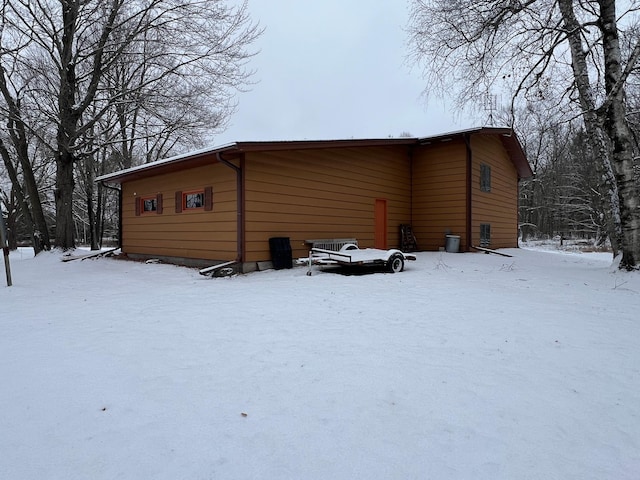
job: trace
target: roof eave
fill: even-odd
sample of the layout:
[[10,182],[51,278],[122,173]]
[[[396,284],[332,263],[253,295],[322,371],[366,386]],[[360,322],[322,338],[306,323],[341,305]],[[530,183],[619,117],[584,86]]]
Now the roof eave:
[[510,135],[504,134],[501,135],[501,139],[502,143],[510,157],[517,171],[519,179],[525,179],[533,177],[533,172],[521,144],[517,138],[516,134],[512,131]]
[[419,144],[425,144],[452,139],[456,137],[470,136],[475,134],[482,135],[499,135],[500,139],[510,158],[518,174],[518,179],[524,179],[532,177],[533,173],[524,151],[513,129],[506,127],[477,127],[475,128],[455,131],[430,137],[426,137],[419,139]]
[[155,175],[175,171],[184,163],[188,163],[189,168],[210,162],[213,155],[225,153],[242,153],[254,151],[269,151],[298,150],[324,148],[342,148],[368,146],[379,146],[412,145],[417,142],[418,138],[393,138],[389,139],[363,139],[327,140],[261,141],[236,142],[220,147],[216,147],[188,153],[100,176],[96,178],[96,182],[113,183],[117,184],[145,177],[151,172]]
[[184,154],[122,170],[100,176],[95,179],[96,182],[111,183],[119,184],[123,182],[145,177],[152,171],[156,174],[174,171],[180,167],[178,165],[187,160],[191,163],[197,163],[200,158],[203,164],[210,163],[212,155],[237,150],[237,144],[234,143],[219,147],[210,148]]
[[152,175],[175,172],[188,164],[188,168],[195,167],[217,161],[215,157],[219,154],[240,154],[253,151],[269,151],[298,150],[324,148],[342,148],[372,146],[411,146],[419,144],[423,145],[439,141],[476,134],[500,135],[503,145],[509,154],[520,179],[534,176],[521,145],[512,129],[496,127],[479,127],[471,129],[461,130],[429,137],[411,137],[376,139],[316,140],[270,141],[235,142],[223,146],[205,149],[180,155],[105,175],[96,178],[96,182],[113,183],[118,184]]

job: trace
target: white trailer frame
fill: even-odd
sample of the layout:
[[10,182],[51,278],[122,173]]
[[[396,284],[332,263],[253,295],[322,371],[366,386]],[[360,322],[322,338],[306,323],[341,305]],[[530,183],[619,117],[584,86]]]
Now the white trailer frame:
[[309,254],[308,258],[299,260],[308,264],[308,269],[307,275],[312,275],[312,265],[366,266],[372,266],[385,267],[391,273],[398,273],[404,270],[404,263],[407,261],[416,261],[416,255],[405,253],[397,249],[392,249],[386,250],[369,248],[363,249],[359,249],[357,245],[349,243],[344,245],[340,250],[332,250],[320,248],[311,248]]

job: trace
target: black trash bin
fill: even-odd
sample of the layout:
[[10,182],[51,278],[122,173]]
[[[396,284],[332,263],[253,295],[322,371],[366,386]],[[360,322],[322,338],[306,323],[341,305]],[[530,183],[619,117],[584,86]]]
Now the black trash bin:
[[289,269],[293,267],[292,255],[292,251],[289,237],[273,237],[269,239],[270,250],[273,266],[275,270],[284,269]]

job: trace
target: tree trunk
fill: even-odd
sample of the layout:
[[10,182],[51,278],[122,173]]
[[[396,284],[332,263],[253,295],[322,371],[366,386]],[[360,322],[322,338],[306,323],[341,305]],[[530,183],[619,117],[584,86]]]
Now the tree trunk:
[[612,157],[618,191],[620,210],[620,220],[622,228],[622,258],[620,267],[630,270],[637,268],[640,261],[640,191],[634,177],[632,135],[626,117],[626,108],[623,88],[617,88],[619,83],[623,80],[622,58],[616,22],[615,0],[599,0],[600,8],[600,26],[603,33],[603,48],[605,63],[605,90],[611,98],[605,113],[605,127],[612,144]]
[[16,203],[17,198],[16,198],[13,187],[9,197],[10,200],[7,206],[8,207],[7,224],[7,236],[8,246],[9,250],[13,251],[17,250],[18,246],[17,238],[16,234],[17,222],[17,212],[19,207]]
[[[22,169],[26,192],[28,197],[29,213],[30,222],[29,226],[33,242],[35,254],[43,250],[50,250],[51,246],[48,228],[41,202],[39,191],[29,156],[27,130],[21,114],[21,101],[13,97],[6,81],[4,69],[0,69],[0,90],[8,108],[9,117],[7,125],[7,129]],[[5,165],[11,164],[12,169],[14,164],[8,159],[8,152],[3,144],[3,157],[6,153]],[[24,198],[21,184],[14,184]]]
[[43,250],[47,251],[51,249],[51,244],[49,235],[48,226],[44,213],[37,183],[34,174],[32,165],[29,158],[27,141],[23,123],[20,119],[17,126],[18,134],[14,141],[22,169],[22,173],[26,191],[28,195],[34,226],[34,240],[37,244],[37,248],[34,243],[34,250],[38,249],[36,253]]
[[589,77],[585,51],[581,39],[581,27],[575,16],[572,0],[559,0],[559,7],[567,33],[567,37],[570,47],[575,84],[579,94],[579,98],[588,139],[588,152],[600,160],[601,172],[600,194],[607,204],[605,210],[611,212],[611,217],[607,223],[613,251],[615,256],[622,245],[623,228],[621,223],[620,198],[611,160],[611,149],[600,123],[596,109],[593,91]]
[[73,153],[73,147],[77,137],[77,130],[79,119],[79,112],[76,105],[77,81],[75,66],[73,59],[73,49],[80,5],[76,3],[69,3],[63,2],[62,16],[64,28],[60,47],[60,82],[58,95],[59,123],[57,128],[56,177],[55,201],[56,205],[56,246],[64,250],[73,249],[75,244],[73,213],[74,172],[75,157]]
[[[86,183],[85,187],[86,197],[87,216],[89,225],[90,241],[91,250],[99,250],[98,223],[99,214],[94,209],[94,195],[95,197],[94,180],[95,176],[93,163],[94,161],[92,156],[87,156],[84,161],[85,165],[85,176],[84,180]],[[98,208],[100,204],[98,201]]]
[[43,246],[37,234],[30,208],[21,186],[17,172],[10,158],[9,153],[6,148],[1,139],[0,140],[0,156],[2,156],[4,164],[10,178],[18,206],[22,213],[25,223],[30,234],[34,251],[34,255],[36,255],[42,251]]
[[90,242],[90,246],[91,250],[99,250],[97,232],[97,226],[96,215],[94,209],[94,205],[93,196],[94,194],[92,186],[87,189],[86,201],[87,199],[87,212],[89,227]]
[[57,153],[56,164],[57,168],[56,175],[56,188],[55,193],[56,215],[56,246],[64,250],[73,249],[75,246],[75,232],[73,216],[74,167],[73,156],[68,152],[61,151]]

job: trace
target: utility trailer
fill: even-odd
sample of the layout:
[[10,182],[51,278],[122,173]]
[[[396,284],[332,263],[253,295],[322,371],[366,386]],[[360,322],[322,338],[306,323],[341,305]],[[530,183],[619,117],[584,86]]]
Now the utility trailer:
[[311,248],[308,258],[301,258],[298,262],[302,264],[307,264],[309,268],[307,275],[312,275],[312,265],[330,266],[367,267],[365,266],[385,268],[389,273],[398,273],[403,271],[405,262],[416,260],[416,255],[405,253],[397,249],[391,249],[387,250],[370,248],[360,249],[357,245],[349,243],[344,245],[338,250],[332,250],[320,248]]

